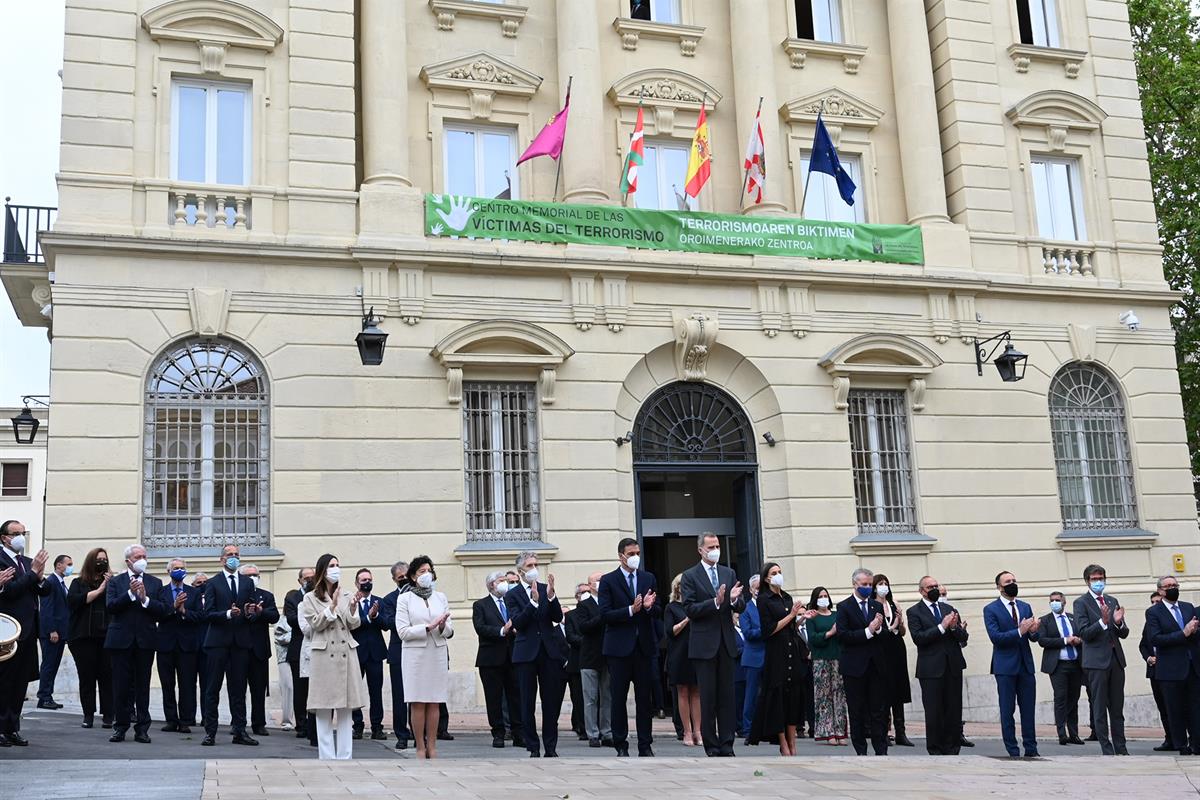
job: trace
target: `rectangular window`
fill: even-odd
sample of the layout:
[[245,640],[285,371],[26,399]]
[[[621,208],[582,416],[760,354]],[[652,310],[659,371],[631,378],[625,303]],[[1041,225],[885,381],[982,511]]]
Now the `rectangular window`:
[[797,22],[797,38],[804,39],[839,43],[844,41],[841,15],[840,0],[795,0],[795,7]]
[[1020,38],[1022,43],[1042,47],[1060,47],[1060,42],[1057,15],[1056,0],[1016,0]]
[[445,130],[444,163],[445,191],[450,194],[494,198],[508,191],[510,199],[519,199],[519,183],[515,163],[517,157],[515,132],[510,129],[467,126],[448,126]]
[[908,429],[906,396],[903,391],[851,390],[848,399],[848,413],[858,530],[861,535],[917,532]]
[[29,475],[29,462],[7,462],[0,465],[0,497],[26,497],[30,496]]
[[1039,236],[1045,239],[1061,241],[1086,241],[1079,162],[1074,159],[1036,157],[1031,160],[1033,186]]
[[535,386],[530,383],[466,383],[463,390],[467,541],[526,541],[540,539],[539,449]]
[[630,0],[630,16],[634,19],[639,19],[671,24],[680,24],[682,21],[681,17],[680,0]]
[[684,194],[690,149],[688,145],[646,142],[644,148],[644,161],[638,172],[638,187],[634,197],[637,208],[664,210],[695,210],[697,203],[695,198],[688,197]]
[[857,155],[840,155],[840,163],[855,183],[854,206],[848,205],[841,196],[835,178],[825,173],[816,172],[809,174],[809,161],[807,157],[802,160],[803,173],[809,181],[802,216],[807,219],[861,223],[866,221],[861,160]]
[[250,183],[251,123],[250,87],[244,85],[191,81],[176,81],[173,85],[171,177],[175,180],[198,183],[229,185],[244,185]]

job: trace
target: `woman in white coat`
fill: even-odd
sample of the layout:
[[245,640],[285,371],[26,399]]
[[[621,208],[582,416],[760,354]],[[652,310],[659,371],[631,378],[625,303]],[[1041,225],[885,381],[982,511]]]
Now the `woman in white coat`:
[[[340,587],[340,566],[336,557],[326,553],[317,560],[313,591],[306,594],[301,603],[301,616],[312,630],[308,708],[315,716],[320,759],[350,759],[352,746],[352,710],[364,706],[361,672],[356,651],[357,643],[351,633],[361,622],[351,593]],[[334,732],[336,716],[336,741]]]
[[410,704],[411,722],[418,758],[436,758],[437,729],[439,718],[439,704],[447,702],[449,671],[448,640],[454,635],[447,598],[443,593],[433,590],[436,578],[431,559],[422,554],[411,561],[407,573],[410,590],[398,595],[395,620],[396,630],[402,641],[403,688],[406,701]]

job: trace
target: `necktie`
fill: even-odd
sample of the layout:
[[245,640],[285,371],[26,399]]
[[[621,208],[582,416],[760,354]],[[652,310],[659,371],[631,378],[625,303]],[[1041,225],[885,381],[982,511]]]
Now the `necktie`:
[[867,601],[863,600],[860,604],[862,612],[864,619],[869,621],[868,612]]
[[935,602],[931,607],[936,621],[940,624],[943,618],[942,612],[940,610],[940,606]]
[[[1059,618],[1060,627],[1062,631],[1064,639],[1069,638],[1070,634],[1067,624],[1065,615],[1061,615]],[[1075,660],[1076,656],[1075,648],[1070,645],[1066,645],[1065,650],[1065,656],[1066,660]]]
[[718,581],[716,569],[713,567],[709,567],[709,571],[712,587],[715,593],[718,589]]
[[502,619],[506,624],[508,621],[508,616],[505,602],[501,599],[498,598],[497,601]]
[[1010,610],[1011,614],[1014,624],[1019,624],[1019,620],[1015,604],[1016,603],[1010,600]]
[[1176,621],[1180,628],[1183,629],[1185,626],[1182,616],[1181,612],[1177,604],[1172,606],[1172,611]]
[[631,572],[628,576],[628,580],[629,588],[631,596],[636,596],[635,574]]
[[237,589],[236,578],[233,574],[229,574],[228,579],[231,592],[236,602],[237,594]]
[[366,619],[369,611],[368,600],[364,599],[362,602],[361,615],[362,619]]
[[16,567],[16,574],[19,576],[24,575],[25,571],[23,563],[23,559],[20,554],[16,554],[13,560],[15,561]]

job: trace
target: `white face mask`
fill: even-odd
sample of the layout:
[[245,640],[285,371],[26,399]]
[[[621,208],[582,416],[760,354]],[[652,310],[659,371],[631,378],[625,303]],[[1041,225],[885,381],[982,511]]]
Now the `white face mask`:
[[25,535],[19,534],[10,539],[10,548],[13,552],[20,553],[24,551],[26,544]]
[[497,594],[502,596],[508,592],[510,588],[508,583],[504,581],[499,581],[494,584],[494,590]]
[[328,583],[332,585],[340,582],[340,567],[334,566],[327,568],[326,579]]
[[590,592],[585,592],[580,595],[579,600],[581,602],[590,599],[592,596]]
[[537,582],[539,575],[537,567],[527,570],[524,574],[524,579],[527,583],[532,584]]
[[140,558],[131,563],[130,567],[134,573],[140,575],[144,573],[147,567],[147,562],[145,558]]
[[876,587],[876,593],[878,597],[882,598],[888,596],[890,589],[888,585],[884,584],[881,584]]
[[640,555],[627,556],[626,561],[627,565],[630,570],[635,571],[640,567]]
[[427,572],[417,576],[417,585],[424,589],[429,589],[434,586],[435,580],[431,572]]
[[782,573],[778,573],[770,577],[770,581],[771,585],[781,588],[784,586],[784,577]]
[[817,607],[823,609],[827,609],[830,605],[830,599],[826,597],[820,597],[817,601]]
[[710,563],[715,564],[720,561],[721,553],[719,547],[706,552],[705,557]]

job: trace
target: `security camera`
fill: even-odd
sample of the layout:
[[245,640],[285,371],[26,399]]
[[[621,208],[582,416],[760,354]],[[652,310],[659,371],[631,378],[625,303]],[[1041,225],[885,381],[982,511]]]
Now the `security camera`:
[[53,311],[52,304],[49,303],[42,306],[40,310],[40,315],[47,319],[52,319],[52,315]]
[[1132,331],[1138,331],[1140,327],[1140,320],[1131,309],[1120,314],[1119,319],[1120,322],[1125,325]]

